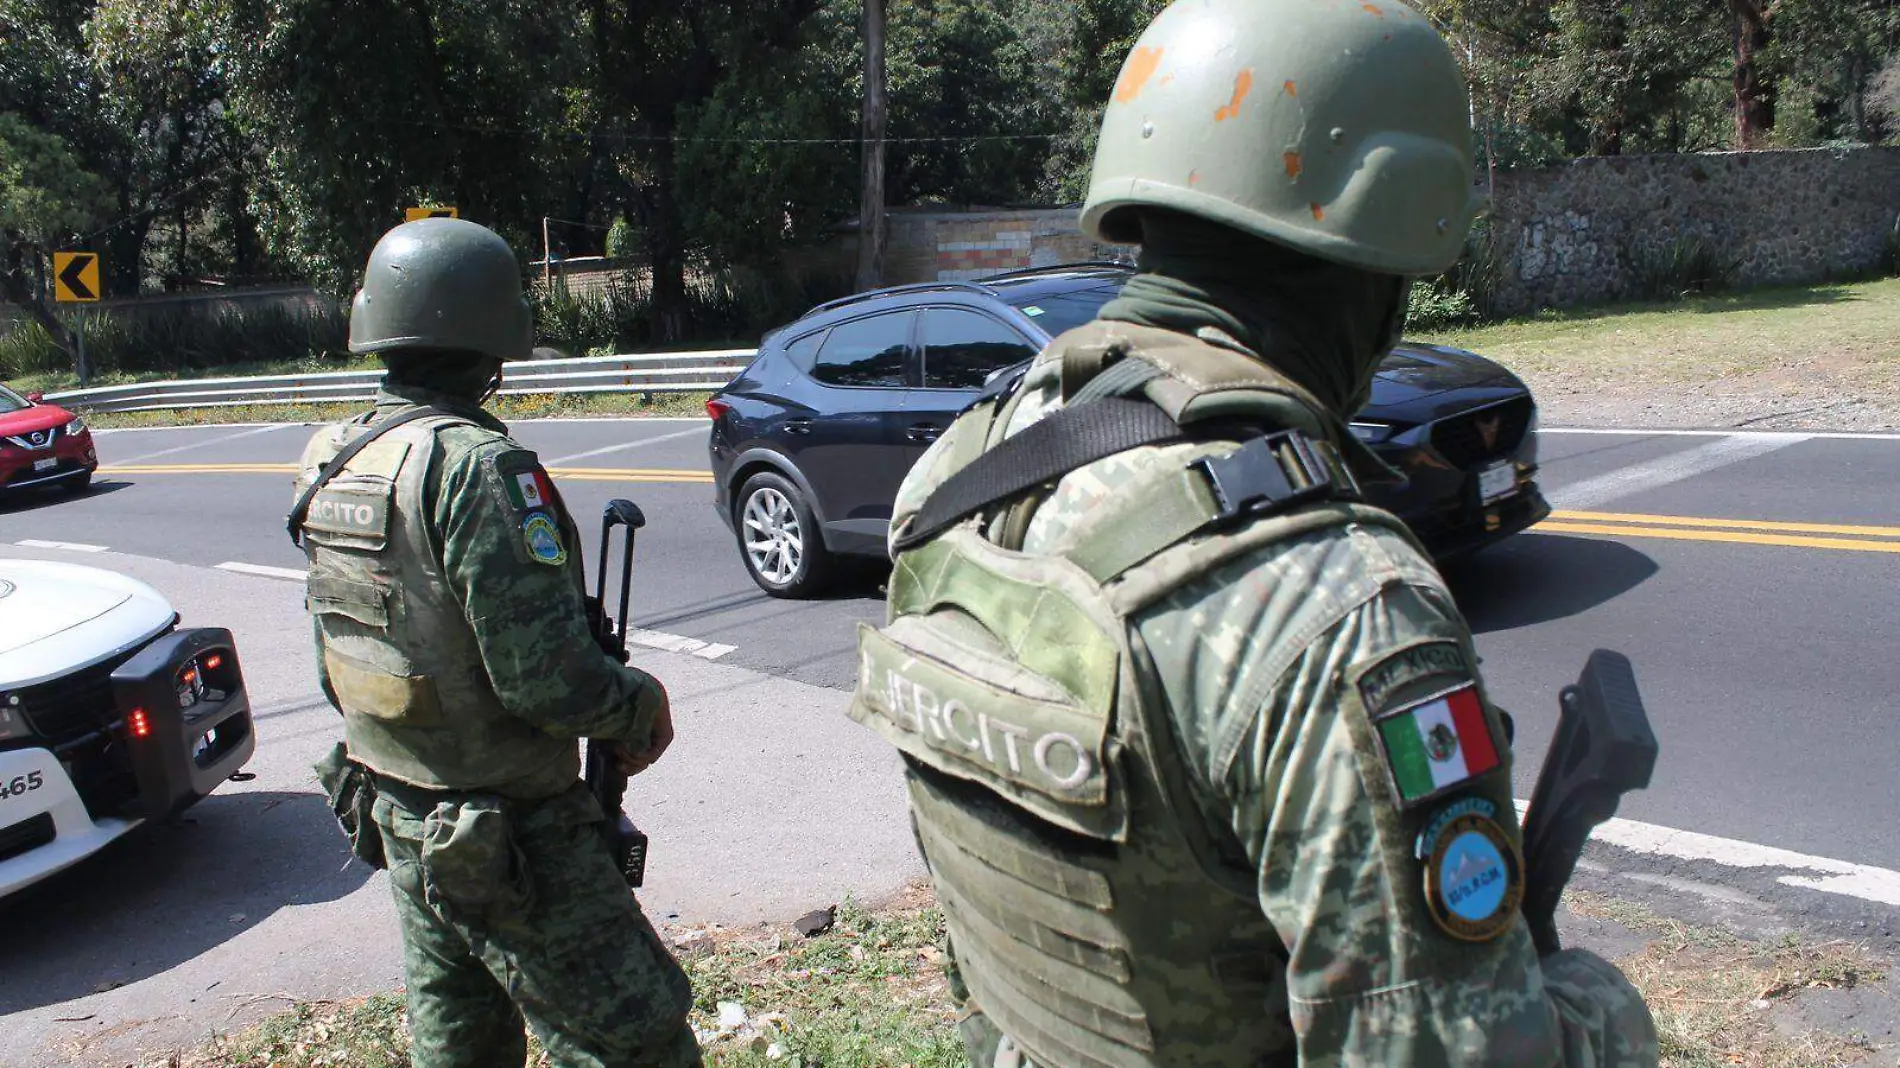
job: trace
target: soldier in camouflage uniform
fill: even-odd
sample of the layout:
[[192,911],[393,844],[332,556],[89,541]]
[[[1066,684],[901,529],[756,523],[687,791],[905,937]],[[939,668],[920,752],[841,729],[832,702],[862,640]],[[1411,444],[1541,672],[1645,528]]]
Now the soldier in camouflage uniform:
[[667,693],[654,677],[611,660],[592,637],[584,606],[579,534],[536,456],[510,439],[505,426],[482,408],[506,361],[528,358],[532,325],[514,254],[497,235],[470,222],[433,218],[396,227],[376,245],[351,314],[351,351],[381,354],[390,369],[373,413],[319,432],[303,454],[300,494],[349,443],[387,420],[426,409],[424,416],[379,434],[319,490],[302,525],[323,690],[342,714],[347,742],[318,770],[360,857],[387,864],[403,934],[413,1061],[419,1068],[520,1068],[525,1058],[524,1016],[559,1067],[698,1066],[687,979],[643,914],[604,846],[602,809],[580,783],[577,738],[617,741],[622,767],[636,773],[661,756],[673,736]]
[[1396,0],[1179,0],[1148,28],[1126,62],[1105,116],[1082,226],[1098,240],[1142,244],[1140,271],[1097,321],[1057,338],[1016,385],[996,384],[919,462],[897,500],[888,626],[860,631],[861,675],[851,714],[904,753],[914,827],[947,921],[966,1042],[978,1068],[1311,1065],[1655,1066],[1654,1022],[1626,977],[1587,951],[1538,956],[1517,907],[1525,884],[1504,715],[1486,699],[1469,631],[1440,576],[1401,521],[1360,501],[1359,480],[1393,477],[1347,428],[1401,327],[1410,278],[1440,273],[1456,261],[1476,209],[1464,82],[1446,46],[1422,16]]

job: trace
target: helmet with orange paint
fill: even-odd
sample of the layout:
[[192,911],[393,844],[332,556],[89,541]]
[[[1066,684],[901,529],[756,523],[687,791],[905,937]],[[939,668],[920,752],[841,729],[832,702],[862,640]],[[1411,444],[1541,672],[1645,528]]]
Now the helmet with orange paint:
[[1467,89],[1454,56],[1424,15],[1398,0],[1177,0],[1146,29],[1126,61],[1107,105],[1083,216],[1083,229],[1098,240],[1135,244],[1141,236],[1131,209],[1149,205],[1187,212],[1328,260],[1382,273],[1422,276],[1442,272],[1456,261],[1483,198],[1475,190]]

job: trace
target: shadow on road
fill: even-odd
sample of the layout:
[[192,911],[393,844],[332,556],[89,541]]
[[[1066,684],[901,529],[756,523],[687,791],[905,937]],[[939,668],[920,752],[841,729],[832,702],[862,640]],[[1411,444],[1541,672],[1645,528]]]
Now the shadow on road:
[[257,792],[215,794],[172,822],[141,828],[100,854],[0,906],[0,925],[7,933],[0,945],[0,1016],[70,1000],[153,977],[236,938],[284,907],[335,900],[359,888],[372,872],[352,861],[323,798],[315,793]]
[[1621,596],[1656,574],[1659,568],[1650,557],[1620,541],[1539,533],[1534,531],[1514,536],[1497,547],[1448,565],[1443,572],[1474,633],[1480,634],[1515,629],[1576,615]]
[[[865,601],[882,602],[891,567],[887,559],[845,557],[837,561],[838,572],[832,584],[822,593],[798,599],[778,599],[752,586],[739,592],[725,594],[638,617],[632,620],[633,626],[658,630],[694,624],[704,624],[713,617],[729,613],[741,613],[745,623],[753,624],[799,610],[800,606],[838,602]],[[704,630],[703,626],[694,636],[713,638],[719,637],[718,630]],[[782,606],[781,610],[762,613],[756,611],[773,605]]]
[[113,493],[133,487],[134,483],[128,481],[110,480],[93,482],[85,491],[76,493],[56,488],[34,488],[0,495],[0,515],[17,514],[36,511],[63,503],[84,500]]

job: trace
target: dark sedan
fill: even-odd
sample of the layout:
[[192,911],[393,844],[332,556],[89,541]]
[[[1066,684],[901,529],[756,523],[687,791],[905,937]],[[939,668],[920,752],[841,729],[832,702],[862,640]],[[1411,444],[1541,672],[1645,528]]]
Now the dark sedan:
[[[824,588],[837,555],[883,555],[897,486],[914,462],[972,400],[992,373],[1032,358],[1052,337],[1092,319],[1128,280],[1128,269],[1114,264],[1036,269],[973,282],[932,283],[879,290],[823,305],[766,338],[754,363],[706,405],[713,422],[710,447],[719,515],[736,531],[742,558],[760,588],[775,596],[804,597]],[[1353,432],[1407,478],[1403,485],[1375,487],[1372,500],[1402,516],[1440,559],[1471,551],[1540,521],[1549,509],[1536,485],[1535,404],[1522,382],[1491,361],[1461,350],[1403,344],[1390,355],[1376,378],[1371,401],[1352,423]]]

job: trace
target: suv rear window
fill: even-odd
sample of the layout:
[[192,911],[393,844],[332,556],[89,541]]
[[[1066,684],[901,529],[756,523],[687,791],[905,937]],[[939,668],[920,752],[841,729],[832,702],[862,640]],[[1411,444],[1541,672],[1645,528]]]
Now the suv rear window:
[[820,330],[799,338],[783,346],[783,350],[787,359],[801,371],[810,372],[820,343],[825,335],[825,331]]
[[1023,314],[1035,321],[1038,327],[1053,337],[1094,320],[1102,307],[1116,297],[1123,286],[1122,281],[1111,284],[1054,295],[1046,295],[1010,302]]
[[885,387],[900,388],[906,385],[906,369],[913,312],[903,311],[859,319],[836,326],[827,335],[810,372],[812,378],[828,385],[852,387]]
[[981,389],[989,375],[998,370],[1033,358],[1039,349],[1015,330],[985,315],[968,310],[932,307],[924,312],[922,339],[924,354],[924,387],[935,389]]

